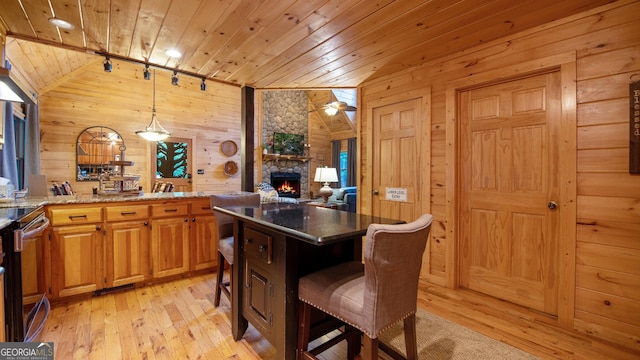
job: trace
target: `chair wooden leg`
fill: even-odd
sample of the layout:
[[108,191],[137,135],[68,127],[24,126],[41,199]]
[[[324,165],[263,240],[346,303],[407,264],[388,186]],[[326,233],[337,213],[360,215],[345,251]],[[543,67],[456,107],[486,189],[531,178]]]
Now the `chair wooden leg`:
[[378,340],[377,338],[373,339],[368,336],[366,334],[363,336],[364,344],[363,353],[361,358],[364,360],[378,360]]
[[359,354],[360,350],[360,331],[355,328],[349,325],[345,325],[345,332],[348,332],[349,334],[347,338],[347,360],[354,360],[356,354]]
[[297,359],[300,360],[304,359],[304,353],[308,350],[309,338],[310,334],[311,316],[311,306],[305,302],[299,301],[299,319],[298,336]]
[[231,287],[233,286],[231,285],[233,282],[233,266],[231,263],[229,266],[229,276],[228,291],[225,283],[225,286],[226,294],[228,298],[230,304],[231,304],[232,294]]
[[418,357],[417,352],[416,329],[415,313],[404,319],[404,331],[406,348],[407,360],[417,360]]
[[217,280],[215,293],[214,304],[215,307],[218,307],[220,303],[221,290],[222,290],[221,286],[223,286],[224,265],[224,261],[225,261],[223,256],[222,253],[218,252],[218,259],[217,276]]

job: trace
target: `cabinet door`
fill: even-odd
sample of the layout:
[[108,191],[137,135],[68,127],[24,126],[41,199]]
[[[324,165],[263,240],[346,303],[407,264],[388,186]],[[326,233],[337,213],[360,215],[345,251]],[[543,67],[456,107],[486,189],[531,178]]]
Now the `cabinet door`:
[[198,270],[214,268],[217,264],[217,256],[218,240],[215,220],[215,216],[211,215],[196,215],[191,217],[191,259],[191,270]]
[[152,220],[152,245],[153,277],[164,277],[184,273],[189,270],[189,244],[188,240],[189,230],[189,219],[186,217],[178,217],[174,218],[165,218]]
[[103,275],[103,238],[101,226],[96,224],[82,225],[54,227],[52,231],[51,258],[53,296],[62,297],[91,292],[102,288],[104,283]]
[[42,296],[46,291],[45,275],[44,270],[44,236],[40,235],[33,239],[25,242],[23,250],[21,254],[22,281],[23,301],[24,304],[32,304],[40,300]]
[[107,227],[106,256],[106,269],[107,287],[113,287],[140,282],[147,280],[150,274],[150,253],[149,230],[147,221],[141,220],[136,221],[109,223]]
[[268,341],[273,341],[273,335],[272,331],[274,318],[273,318],[272,299],[275,291],[270,272],[266,268],[262,266],[262,260],[247,255],[245,262],[244,283],[243,310],[243,314],[247,320],[259,330],[265,337]]

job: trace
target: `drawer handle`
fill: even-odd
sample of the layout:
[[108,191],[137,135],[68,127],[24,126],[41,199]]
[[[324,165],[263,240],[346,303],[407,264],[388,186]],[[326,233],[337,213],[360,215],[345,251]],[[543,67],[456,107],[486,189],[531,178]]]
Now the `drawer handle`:
[[263,252],[268,248],[264,245],[260,245],[258,249],[259,252]]
[[164,212],[168,213],[172,212],[176,212],[179,210],[175,209],[165,209]]
[[70,220],[75,220],[73,219],[80,218],[87,219],[87,215],[86,214],[84,215],[70,215],[68,216]]
[[201,210],[210,210],[210,208],[208,207],[203,207],[205,206],[201,207]]
[[137,213],[136,211],[124,212],[125,211],[121,212],[121,215],[125,216],[128,215],[136,215]]

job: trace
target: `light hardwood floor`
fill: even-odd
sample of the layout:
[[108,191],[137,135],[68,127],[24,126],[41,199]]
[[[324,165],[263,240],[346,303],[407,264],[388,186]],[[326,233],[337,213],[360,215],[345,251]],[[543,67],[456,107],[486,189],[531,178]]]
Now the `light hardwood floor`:
[[[54,342],[55,359],[262,359],[277,360],[274,349],[251,326],[242,341],[234,342],[231,336],[229,304],[224,296],[218,309],[213,307],[215,275],[205,275],[78,300],[53,305],[49,318],[38,340]],[[639,359],[640,353],[633,354],[576,332],[557,329],[549,318],[500,301],[490,299],[470,291],[451,291],[421,282],[418,306],[436,314],[541,357],[552,359]],[[324,353],[321,359],[330,360],[344,358],[344,346]]]

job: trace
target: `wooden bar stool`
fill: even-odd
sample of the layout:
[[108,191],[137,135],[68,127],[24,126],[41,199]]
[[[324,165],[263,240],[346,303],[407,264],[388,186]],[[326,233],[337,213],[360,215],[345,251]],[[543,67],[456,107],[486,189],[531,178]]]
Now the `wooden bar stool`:
[[[417,359],[417,351],[415,321],[417,302],[418,283],[423,254],[429,234],[433,215],[426,214],[409,224],[391,225],[371,224],[367,230],[364,253],[364,264],[357,262],[349,262],[315,272],[300,278],[298,293],[300,304],[300,314],[298,336],[298,359],[316,359],[315,355],[325,350],[326,346],[321,345],[309,352],[310,315],[312,306],[342,321],[349,326],[364,334],[364,352],[361,359],[368,360],[378,360],[378,336],[397,321],[404,320],[405,341],[408,359]],[[353,349],[354,335],[345,332],[339,336],[348,340],[348,358],[352,360],[357,350]],[[392,352],[392,356],[402,356],[390,348],[380,344],[384,352]],[[328,340],[332,344],[338,341]]]
[[[215,307],[219,306],[221,291],[230,301],[231,297],[231,286],[233,270],[234,240],[234,234],[233,217],[216,212],[216,225],[218,236],[218,258],[217,281],[214,302]],[[240,193],[236,194],[216,194],[210,196],[210,204],[212,209],[215,206],[222,207],[245,206],[256,206],[260,205],[260,195],[257,193]],[[229,282],[223,282],[224,266],[225,260],[229,265],[230,269]]]

